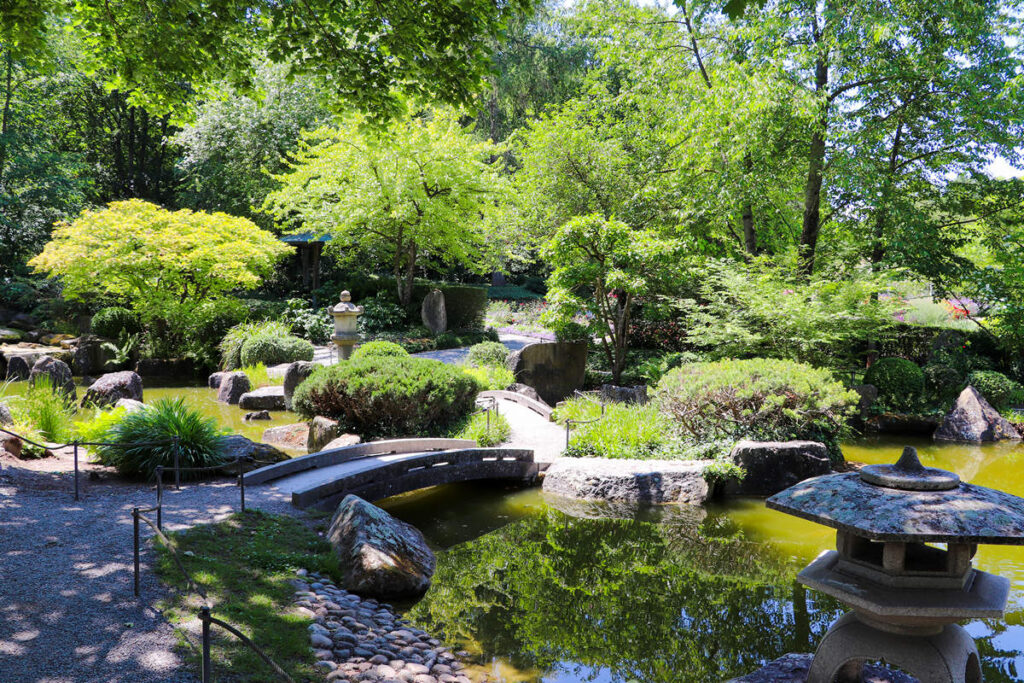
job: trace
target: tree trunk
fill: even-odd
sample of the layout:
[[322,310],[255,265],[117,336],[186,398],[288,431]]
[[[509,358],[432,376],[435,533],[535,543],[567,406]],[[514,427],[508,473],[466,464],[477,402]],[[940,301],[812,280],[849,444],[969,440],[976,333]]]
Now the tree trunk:
[[759,250],[756,233],[754,227],[752,206],[749,201],[744,204],[742,216],[742,220],[745,250],[749,255],[754,256],[758,255]]
[[0,123],[0,192],[2,192],[5,185],[5,175],[7,162],[9,143],[8,137],[10,124],[10,114],[13,95],[13,54],[7,49],[5,57],[5,80],[4,103]]
[[812,137],[808,158],[808,172],[805,185],[803,222],[799,245],[800,271],[807,276],[813,274],[817,241],[821,227],[820,212],[820,197],[823,181],[823,172],[826,148],[826,136],[828,125],[829,102],[824,98],[828,80],[828,66],[823,55],[819,55],[815,68],[816,91],[822,98],[822,111]]

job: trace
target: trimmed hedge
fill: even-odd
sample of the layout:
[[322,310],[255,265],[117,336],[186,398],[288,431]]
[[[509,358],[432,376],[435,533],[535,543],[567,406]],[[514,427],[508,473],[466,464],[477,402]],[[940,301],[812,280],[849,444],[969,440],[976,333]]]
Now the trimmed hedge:
[[878,390],[878,397],[887,403],[897,405],[905,404],[914,397],[920,396],[923,392],[925,384],[925,375],[921,368],[915,363],[904,358],[889,357],[881,358],[874,362],[864,375],[864,383],[874,385]]
[[483,326],[488,301],[487,288],[478,286],[437,283],[416,283],[413,289],[413,301],[415,310],[409,313],[418,319],[422,302],[428,293],[434,289],[438,289],[444,294],[446,315],[449,329],[477,329]]
[[468,356],[468,361],[470,365],[478,367],[484,367],[491,366],[504,367],[509,354],[508,348],[500,342],[487,341],[476,344],[469,349]]
[[967,379],[967,384],[973,387],[984,396],[991,405],[998,410],[1006,409],[1010,404],[1014,394],[1021,389],[1021,385],[1008,378],[1004,374],[994,371],[979,370],[971,373]]
[[349,360],[356,360],[360,358],[375,357],[408,357],[409,353],[400,345],[396,343],[387,341],[371,341],[357,347],[351,356]]
[[93,317],[91,323],[91,331],[98,336],[110,339],[119,339],[122,334],[134,334],[139,332],[141,328],[138,318],[133,312],[126,308],[117,306],[101,308]]
[[258,335],[246,340],[240,348],[240,359],[242,367],[262,364],[267,366],[298,361],[312,361],[314,356],[314,347],[309,341],[290,335],[280,336]]
[[476,381],[455,367],[441,362],[422,358],[393,356],[371,357],[352,359],[316,372],[296,389],[293,400],[294,410],[307,419],[322,416],[337,420],[343,430],[355,432],[365,439],[388,437],[441,436],[473,410],[477,389]]

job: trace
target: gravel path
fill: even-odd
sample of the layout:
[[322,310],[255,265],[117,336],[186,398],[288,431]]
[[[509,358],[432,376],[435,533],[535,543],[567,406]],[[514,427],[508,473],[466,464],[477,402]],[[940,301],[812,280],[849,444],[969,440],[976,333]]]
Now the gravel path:
[[[155,607],[165,590],[149,567],[153,552],[147,548],[143,554],[142,601],[132,595],[132,506],[149,507],[156,499],[152,487],[101,482],[86,486],[80,503],[73,502],[69,479],[0,465],[0,679],[5,683],[124,683],[195,682],[196,676],[182,668],[182,660],[174,651],[177,636]],[[189,485],[165,494],[164,528],[176,529],[223,519],[238,507],[239,495],[232,483],[220,482]],[[279,513],[297,513],[284,497],[264,487],[247,487],[247,506]],[[143,523],[145,539],[153,535]]]

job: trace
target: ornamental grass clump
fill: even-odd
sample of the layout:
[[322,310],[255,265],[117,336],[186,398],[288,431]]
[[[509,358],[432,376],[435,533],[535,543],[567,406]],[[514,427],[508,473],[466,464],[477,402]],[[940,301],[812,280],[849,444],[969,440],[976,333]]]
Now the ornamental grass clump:
[[670,371],[658,384],[655,399],[660,408],[672,418],[685,438],[700,443],[725,439],[784,440],[813,440],[825,443],[834,459],[841,460],[839,441],[847,432],[847,416],[859,398],[857,393],[846,389],[828,371],[792,361],[771,359],[749,359],[687,364]]
[[293,402],[296,411],[305,418],[322,416],[337,420],[344,431],[352,431],[367,439],[381,437],[438,436],[447,434],[449,429],[473,410],[477,387],[476,381],[456,368],[438,361],[411,357],[390,356],[372,357],[353,358],[320,370],[302,383],[295,391]]
[[599,403],[583,398],[573,398],[560,405],[555,416],[557,422],[564,425],[568,420],[572,420],[570,441],[564,455],[571,457],[594,457],[618,459],[689,459],[694,457],[678,437],[670,418],[659,411],[656,405],[650,403],[643,405],[616,403],[606,404],[603,414]]
[[[110,445],[98,447],[96,454],[99,463],[116,468],[124,476],[150,478],[159,466],[169,469],[174,465],[175,446],[173,442],[176,436],[180,467],[184,468],[220,466],[226,462],[223,452],[223,435],[214,418],[207,418],[186,404],[183,398],[159,400],[146,409],[126,415],[105,434]],[[182,471],[182,478],[197,478],[211,473]]]
[[64,393],[53,389],[49,375],[43,374],[36,377],[35,382],[29,386],[25,394],[12,401],[15,416],[18,421],[30,426],[34,432],[49,442],[65,442],[71,438],[73,430],[74,405]]

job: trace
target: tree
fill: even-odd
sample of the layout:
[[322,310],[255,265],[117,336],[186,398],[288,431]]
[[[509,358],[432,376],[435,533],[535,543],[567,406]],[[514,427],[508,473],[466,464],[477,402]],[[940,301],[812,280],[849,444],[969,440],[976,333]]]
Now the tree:
[[292,229],[332,235],[331,250],[388,265],[395,279],[398,298],[402,305],[409,305],[417,267],[424,264],[459,265],[475,272],[489,272],[491,264],[485,257],[489,227],[488,216],[495,211],[503,184],[491,162],[495,149],[490,143],[477,141],[459,125],[457,112],[432,108],[420,116],[401,118],[381,130],[368,127],[365,116],[350,116],[338,127],[318,129],[307,137],[288,173],[276,177],[282,186],[267,197],[266,208],[276,218],[293,224]]
[[186,210],[170,211],[140,200],[112,202],[105,209],[84,211],[75,221],[57,224],[52,238],[43,251],[28,263],[37,270],[62,279],[65,297],[82,299],[93,295],[105,295],[128,302],[144,319],[169,318],[171,312],[187,309],[235,290],[255,288],[271,272],[276,262],[291,250],[272,235],[247,220],[220,213],[211,214]]
[[543,248],[542,255],[554,269],[548,280],[549,322],[560,328],[582,316],[587,318],[587,335],[598,337],[610,365],[614,382],[619,384],[626,360],[629,326],[634,306],[638,297],[652,297],[666,290],[673,277],[680,250],[677,242],[660,237],[654,231],[634,229],[615,219],[607,220],[599,213],[572,219],[561,226]]

